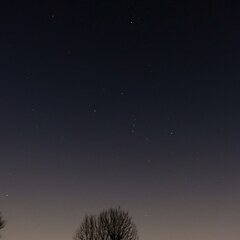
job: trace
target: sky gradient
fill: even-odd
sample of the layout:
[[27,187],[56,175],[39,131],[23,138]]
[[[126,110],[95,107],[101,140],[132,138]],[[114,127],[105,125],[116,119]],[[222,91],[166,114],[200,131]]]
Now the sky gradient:
[[240,101],[239,62],[240,58],[238,17],[237,6],[231,7],[222,1],[204,1],[200,3],[169,1],[159,3],[148,1],[123,1],[119,3],[107,1],[70,1],[59,3],[52,1],[10,1],[2,6],[0,17],[1,33],[0,110],[0,210],[7,224],[2,233],[2,240],[72,239],[85,214],[96,214],[107,208],[120,206],[124,210],[128,210],[138,228],[140,239],[157,240],[238,240],[240,236],[240,177],[239,173],[240,137]]

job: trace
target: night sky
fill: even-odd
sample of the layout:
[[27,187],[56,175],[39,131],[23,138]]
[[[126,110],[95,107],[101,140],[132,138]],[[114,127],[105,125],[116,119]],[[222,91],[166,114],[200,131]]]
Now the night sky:
[[240,118],[240,35],[239,6],[230,6],[224,1],[174,1],[148,1],[72,0],[55,2],[50,0],[9,1],[0,5],[0,200],[0,210],[8,225],[1,232],[3,240],[55,240],[72,239],[85,214],[95,214],[104,209],[120,206],[129,212],[138,228],[140,240],[240,240],[240,204],[240,130],[239,126]]

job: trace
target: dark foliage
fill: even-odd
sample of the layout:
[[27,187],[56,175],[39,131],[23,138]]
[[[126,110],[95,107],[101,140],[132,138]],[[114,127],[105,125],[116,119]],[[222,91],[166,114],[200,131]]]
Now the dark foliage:
[[109,210],[103,211],[97,216],[90,215],[92,216],[86,216],[83,221],[76,233],[75,240],[138,240],[137,228],[136,227],[128,213],[121,210],[121,208],[115,208],[117,209],[110,208]]
[[[4,219],[3,221],[1,214],[0,216],[0,231],[3,227],[4,229],[5,223]],[[0,236],[1,238],[1,234]]]

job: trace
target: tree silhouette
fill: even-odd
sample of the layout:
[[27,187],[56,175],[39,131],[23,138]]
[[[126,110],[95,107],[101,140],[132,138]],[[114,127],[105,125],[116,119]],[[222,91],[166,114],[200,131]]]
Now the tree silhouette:
[[[5,223],[5,222],[2,218],[1,213],[0,215],[0,231],[3,227],[4,229]],[[0,236],[1,238],[1,234]]]
[[137,228],[136,227],[128,213],[121,210],[120,206],[119,208],[114,208],[116,209],[111,208],[108,210],[103,211],[97,216],[85,216],[84,220],[78,229],[76,233],[75,240],[138,240]]

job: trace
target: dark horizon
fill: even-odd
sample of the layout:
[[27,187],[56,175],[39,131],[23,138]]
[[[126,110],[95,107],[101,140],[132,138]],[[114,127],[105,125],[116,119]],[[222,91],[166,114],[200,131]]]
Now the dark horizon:
[[204,1],[200,2],[185,1],[180,3],[176,1],[73,1],[36,1],[9,1],[0,7],[1,45],[0,98],[1,105],[0,130],[0,211],[8,223],[2,231],[2,239],[15,240],[72,239],[85,214],[95,214],[106,208],[120,206],[129,212],[138,228],[140,239],[163,240],[235,240],[239,239],[240,206],[239,147],[240,133],[239,124],[240,120],[239,35],[238,6],[230,6],[225,2]]

